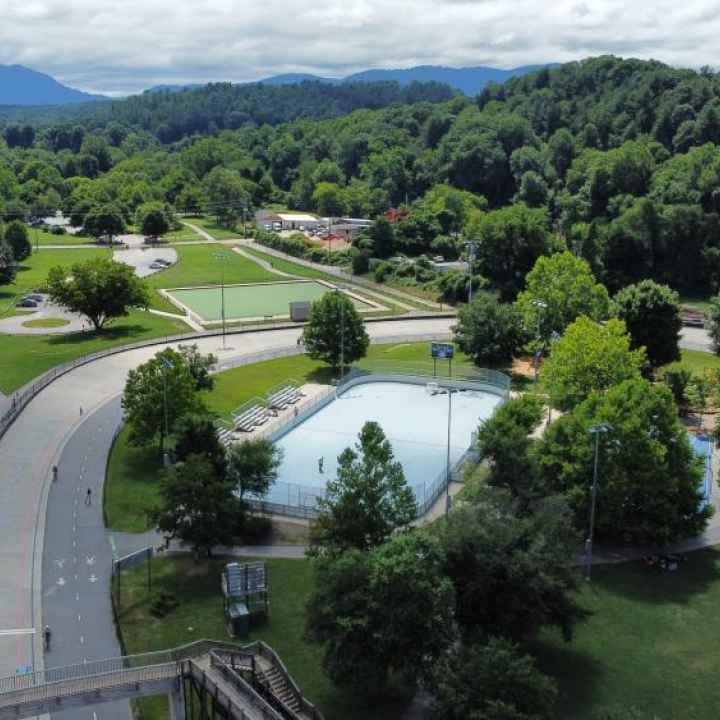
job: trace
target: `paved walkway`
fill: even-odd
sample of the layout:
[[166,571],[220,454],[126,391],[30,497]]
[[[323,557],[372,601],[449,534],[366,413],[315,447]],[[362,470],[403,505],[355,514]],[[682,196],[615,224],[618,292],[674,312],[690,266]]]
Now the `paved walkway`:
[[[43,627],[42,577],[51,578],[56,569],[43,566],[45,515],[52,465],[57,464],[65,444],[69,442],[85,417],[122,392],[128,370],[150,358],[164,346],[156,345],[109,356],[77,368],[56,380],[35,398],[0,440],[0,536],[3,540],[0,550],[0,675],[13,674],[18,667],[32,666],[38,669],[43,667],[40,636],[32,634],[35,628]],[[279,351],[296,345],[301,328],[237,333],[232,339],[233,349],[219,350],[220,339],[216,337],[195,339],[201,352],[212,352],[218,356],[220,365],[234,365],[252,354]],[[453,320],[448,318],[390,320],[367,324],[368,332],[374,340],[409,340],[419,336],[447,337]],[[72,537],[72,524],[64,523],[66,537]],[[102,431],[97,428],[98,439]]]
[[205,238],[208,242],[212,243],[216,243],[217,239],[212,236],[212,235],[202,228],[190,222],[184,220],[180,223],[190,228],[194,231],[199,235]]

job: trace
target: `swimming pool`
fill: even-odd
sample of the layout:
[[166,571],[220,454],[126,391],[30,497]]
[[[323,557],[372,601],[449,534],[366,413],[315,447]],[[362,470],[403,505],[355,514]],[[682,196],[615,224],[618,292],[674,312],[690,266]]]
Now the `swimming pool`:
[[[323,493],[327,480],[335,477],[338,456],[345,448],[355,445],[362,426],[370,419],[378,422],[391,443],[396,459],[402,464],[408,484],[413,488],[420,505],[445,474],[448,434],[448,397],[445,391],[433,394],[426,384],[429,380],[421,383],[397,381],[365,381],[350,387],[333,400],[276,440],[284,455],[278,478],[266,497],[267,501],[293,507],[312,508]],[[463,389],[453,393],[450,444],[451,466],[458,462],[470,446],[480,421],[489,417],[502,399],[499,395],[476,389]],[[323,461],[323,472],[318,468],[321,457]]]

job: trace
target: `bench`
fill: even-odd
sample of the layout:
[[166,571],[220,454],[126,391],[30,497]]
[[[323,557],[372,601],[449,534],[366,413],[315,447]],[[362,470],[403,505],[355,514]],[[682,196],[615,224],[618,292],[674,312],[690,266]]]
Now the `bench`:
[[233,418],[236,428],[242,431],[249,432],[255,427],[264,424],[267,420],[267,408],[261,405],[254,405],[249,408],[237,414],[233,413]]
[[284,409],[289,405],[297,403],[301,396],[300,389],[293,385],[288,385],[284,387],[268,396],[267,401],[270,408],[277,409]]

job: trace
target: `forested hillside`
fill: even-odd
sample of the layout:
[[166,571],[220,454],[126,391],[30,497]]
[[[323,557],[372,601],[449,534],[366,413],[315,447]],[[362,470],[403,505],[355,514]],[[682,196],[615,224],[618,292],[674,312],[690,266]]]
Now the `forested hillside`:
[[[588,259],[599,278],[613,289],[647,276],[688,292],[715,292],[720,271],[720,78],[712,73],[673,69],[659,63],[601,57],[540,72],[486,89],[478,98],[443,98],[443,88],[359,86],[370,96],[357,96],[357,88],[308,84],[277,88],[256,87],[242,100],[256,104],[252,114],[231,102],[237,91],[229,85],[184,93],[151,95],[112,105],[109,116],[85,125],[54,126],[40,130],[12,127],[5,130],[7,145],[0,153],[0,197],[6,217],[61,206],[80,218],[94,206],[112,203],[129,220],[141,205],[154,201],[182,211],[205,208],[232,222],[242,211],[273,203],[335,215],[379,216],[390,207],[406,206],[401,218],[368,251],[381,258],[392,252],[457,254],[467,238],[479,241],[478,271],[511,296],[538,255],[565,246]],[[349,112],[359,103],[391,106]],[[280,124],[271,124],[296,112],[304,117]],[[319,113],[338,117],[312,119],[317,104]]]

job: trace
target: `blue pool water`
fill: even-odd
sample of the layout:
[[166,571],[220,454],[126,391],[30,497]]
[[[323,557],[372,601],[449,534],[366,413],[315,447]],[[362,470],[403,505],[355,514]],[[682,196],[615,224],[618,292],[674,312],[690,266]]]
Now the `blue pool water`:
[[704,460],[705,466],[705,471],[702,482],[701,488],[703,495],[702,505],[704,506],[711,502],[712,488],[712,450],[711,441],[708,436],[690,434],[690,439],[694,452]]
[[[282,449],[284,455],[278,478],[266,497],[267,501],[295,506],[313,506],[318,495],[322,494],[327,480],[335,477],[338,456],[347,447],[355,445],[359,432],[366,421],[373,420],[379,423],[392,445],[396,459],[402,464],[408,482],[414,490],[419,501],[423,501],[423,491],[443,473],[446,465],[447,439],[448,397],[445,393],[431,395],[426,386],[400,382],[379,382],[375,381],[353,386],[279,439],[276,444]],[[497,395],[473,390],[453,393],[450,451],[451,463],[457,462],[469,447],[481,420],[488,418],[501,400]],[[322,457],[324,462],[324,473],[319,472],[318,461]]]

